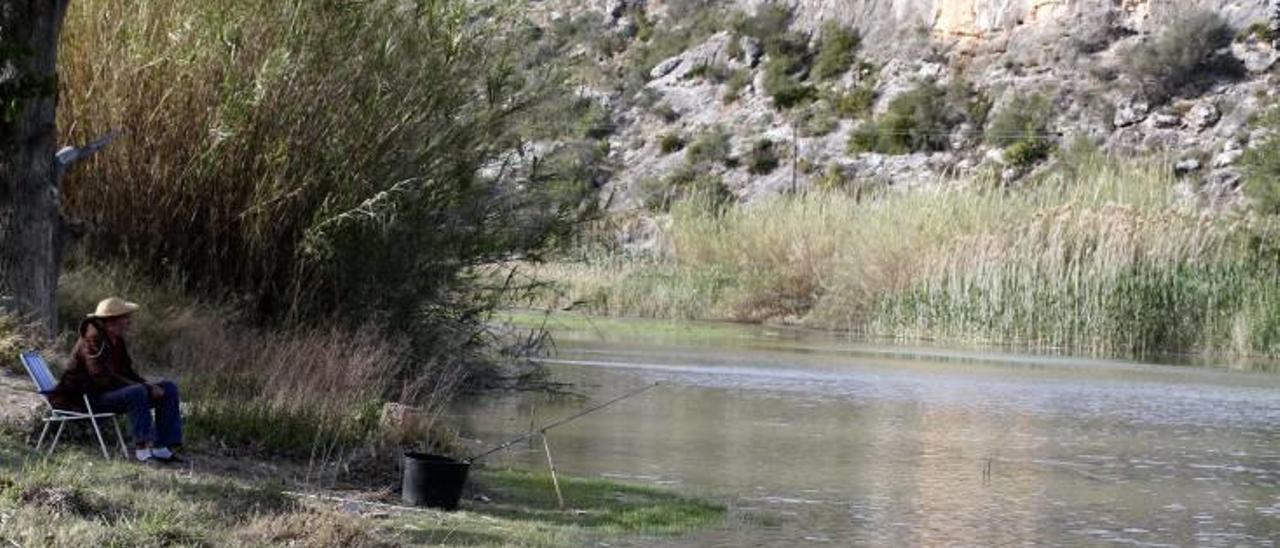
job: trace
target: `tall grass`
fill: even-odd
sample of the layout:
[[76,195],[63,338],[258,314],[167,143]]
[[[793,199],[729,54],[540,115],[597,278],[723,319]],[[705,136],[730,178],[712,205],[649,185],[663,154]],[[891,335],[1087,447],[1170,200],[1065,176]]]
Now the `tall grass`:
[[[183,293],[178,285],[155,286],[123,266],[91,263],[64,273],[60,286],[61,314],[68,338],[74,338],[74,326],[103,294],[125,295],[143,304],[136,315],[130,348],[143,375],[151,379],[169,377],[178,381],[184,400],[191,405],[185,410],[190,440],[198,447],[313,457],[322,462],[339,461],[365,449],[375,449],[386,443],[434,443],[430,438],[443,405],[457,391],[467,372],[463,355],[451,359],[444,352],[410,368],[403,363],[414,359],[407,342],[370,327],[353,330],[326,323],[267,331],[246,326],[229,306],[204,304]],[[411,432],[393,430],[403,425],[384,423],[384,405],[389,401],[421,406],[419,422]],[[416,376],[401,379],[401,372],[412,369]]]
[[[1272,221],[1248,213],[1208,214],[1177,197],[1171,168],[1160,160],[1114,160],[1087,151],[1068,158],[1046,175],[1015,189],[999,188],[980,179],[932,191],[894,194],[868,200],[829,191],[779,199],[720,211],[690,201],[674,207],[657,258],[639,260],[605,256],[556,266],[550,277],[561,276],[563,297],[607,313],[755,321],[783,319],[884,337],[1051,347],[1103,354],[1206,351],[1272,355],[1280,353],[1280,282]],[[645,296],[629,299],[641,303],[688,303],[674,315],[642,305],[627,309],[618,305],[639,279],[660,279]],[[713,272],[718,284],[711,299],[688,300],[669,297],[687,294]],[[581,279],[609,280],[592,286]]]
[[214,296],[231,295],[252,321],[336,319],[352,327],[368,323],[415,337],[414,348],[427,352],[444,338],[475,325],[484,308],[469,296],[465,267],[536,249],[566,230],[587,187],[554,174],[539,174],[495,163],[502,152],[515,148],[528,114],[550,90],[546,71],[513,71],[519,52],[506,43],[508,16],[462,0],[318,2],[88,0],[71,4],[60,54],[61,104],[59,124],[68,140],[82,141],[114,128],[124,132],[118,141],[75,171],[65,186],[67,209],[94,227],[81,246],[88,255],[136,265],[152,280],[181,279],[186,289]]

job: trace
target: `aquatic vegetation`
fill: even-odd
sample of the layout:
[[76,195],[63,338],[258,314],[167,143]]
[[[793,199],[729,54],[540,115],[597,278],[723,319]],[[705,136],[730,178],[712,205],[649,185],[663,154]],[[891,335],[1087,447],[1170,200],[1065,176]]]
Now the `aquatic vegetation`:
[[580,303],[578,309],[616,315],[748,321],[784,320],[879,337],[1051,347],[1101,354],[1138,355],[1159,352],[1225,352],[1240,355],[1280,355],[1280,280],[1274,219],[1249,213],[1209,214],[1177,199],[1170,167],[1160,160],[1115,160],[1090,151],[1068,151],[1059,167],[1017,189],[998,188],[978,179],[950,188],[861,199],[832,190],[785,197],[718,211],[687,203],[675,205],[657,257],[612,254],[599,247],[582,261],[553,264],[535,272],[557,282],[564,299]]

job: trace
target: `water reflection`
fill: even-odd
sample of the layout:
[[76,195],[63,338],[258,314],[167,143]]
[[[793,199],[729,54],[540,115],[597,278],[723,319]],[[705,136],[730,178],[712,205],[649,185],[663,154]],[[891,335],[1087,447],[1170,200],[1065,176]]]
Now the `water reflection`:
[[[767,349],[608,342],[564,337],[551,368],[555,378],[575,383],[596,402],[659,380],[664,386],[553,431],[550,437],[558,468],[575,475],[627,478],[720,497],[734,505],[732,524],[673,542],[699,546],[788,545],[815,543],[891,545],[991,545],[1121,543],[1147,545],[1273,546],[1280,527],[1280,381],[1276,376],[1215,370],[1068,360],[1041,364],[1010,360],[931,360],[915,355],[827,353],[806,343],[797,353],[774,341]],[[482,447],[587,406],[588,401],[537,394],[520,394],[461,403],[456,416],[463,435]],[[542,450],[523,446],[495,455],[489,465],[540,468]],[[670,545],[672,538],[637,542]]]

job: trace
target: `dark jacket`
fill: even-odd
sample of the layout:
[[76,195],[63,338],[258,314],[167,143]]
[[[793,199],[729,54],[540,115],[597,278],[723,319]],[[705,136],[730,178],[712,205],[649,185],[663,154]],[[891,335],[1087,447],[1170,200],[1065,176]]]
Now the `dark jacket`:
[[80,326],[80,337],[73,350],[71,360],[60,381],[48,397],[53,407],[67,409],[83,409],[83,394],[93,396],[146,381],[135,371],[124,340],[109,337],[99,321],[87,318]]

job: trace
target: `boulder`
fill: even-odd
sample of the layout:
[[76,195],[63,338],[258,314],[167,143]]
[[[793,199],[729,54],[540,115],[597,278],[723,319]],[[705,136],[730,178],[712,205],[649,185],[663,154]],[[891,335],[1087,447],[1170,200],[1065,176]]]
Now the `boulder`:
[[1120,128],[1131,126],[1140,123],[1146,119],[1150,111],[1150,104],[1145,101],[1135,99],[1131,99],[1122,103],[1116,110],[1113,123],[1115,127]]
[[1243,150],[1237,148],[1233,149],[1228,149],[1223,151],[1214,157],[1212,165],[1215,168],[1224,168],[1234,165],[1244,154]]
[[1280,52],[1271,44],[1251,39],[1246,41],[1233,43],[1231,47],[1232,54],[1243,63],[1244,67],[1250,72],[1256,74],[1264,73],[1271,69],[1280,59]]
[[1183,119],[1185,126],[1189,129],[1197,131],[1202,131],[1216,124],[1221,118],[1221,113],[1217,107],[1211,103],[1199,103],[1188,110]]
[[1160,112],[1151,117],[1155,127],[1164,129],[1177,127],[1182,124],[1182,119],[1175,114],[1164,112]]
[[1202,166],[1199,160],[1192,158],[1187,158],[1176,162],[1174,166],[1174,171],[1176,175],[1183,176],[1191,173],[1200,170]]
[[683,63],[684,59],[682,55],[678,55],[660,62],[651,70],[650,75],[651,79],[659,79],[664,77],[671,73]]
[[750,36],[742,36],[739,43],[745,57],[745,62],[748,66],[753,67],[757,66],[764,52],[763,46],[758,39]]

